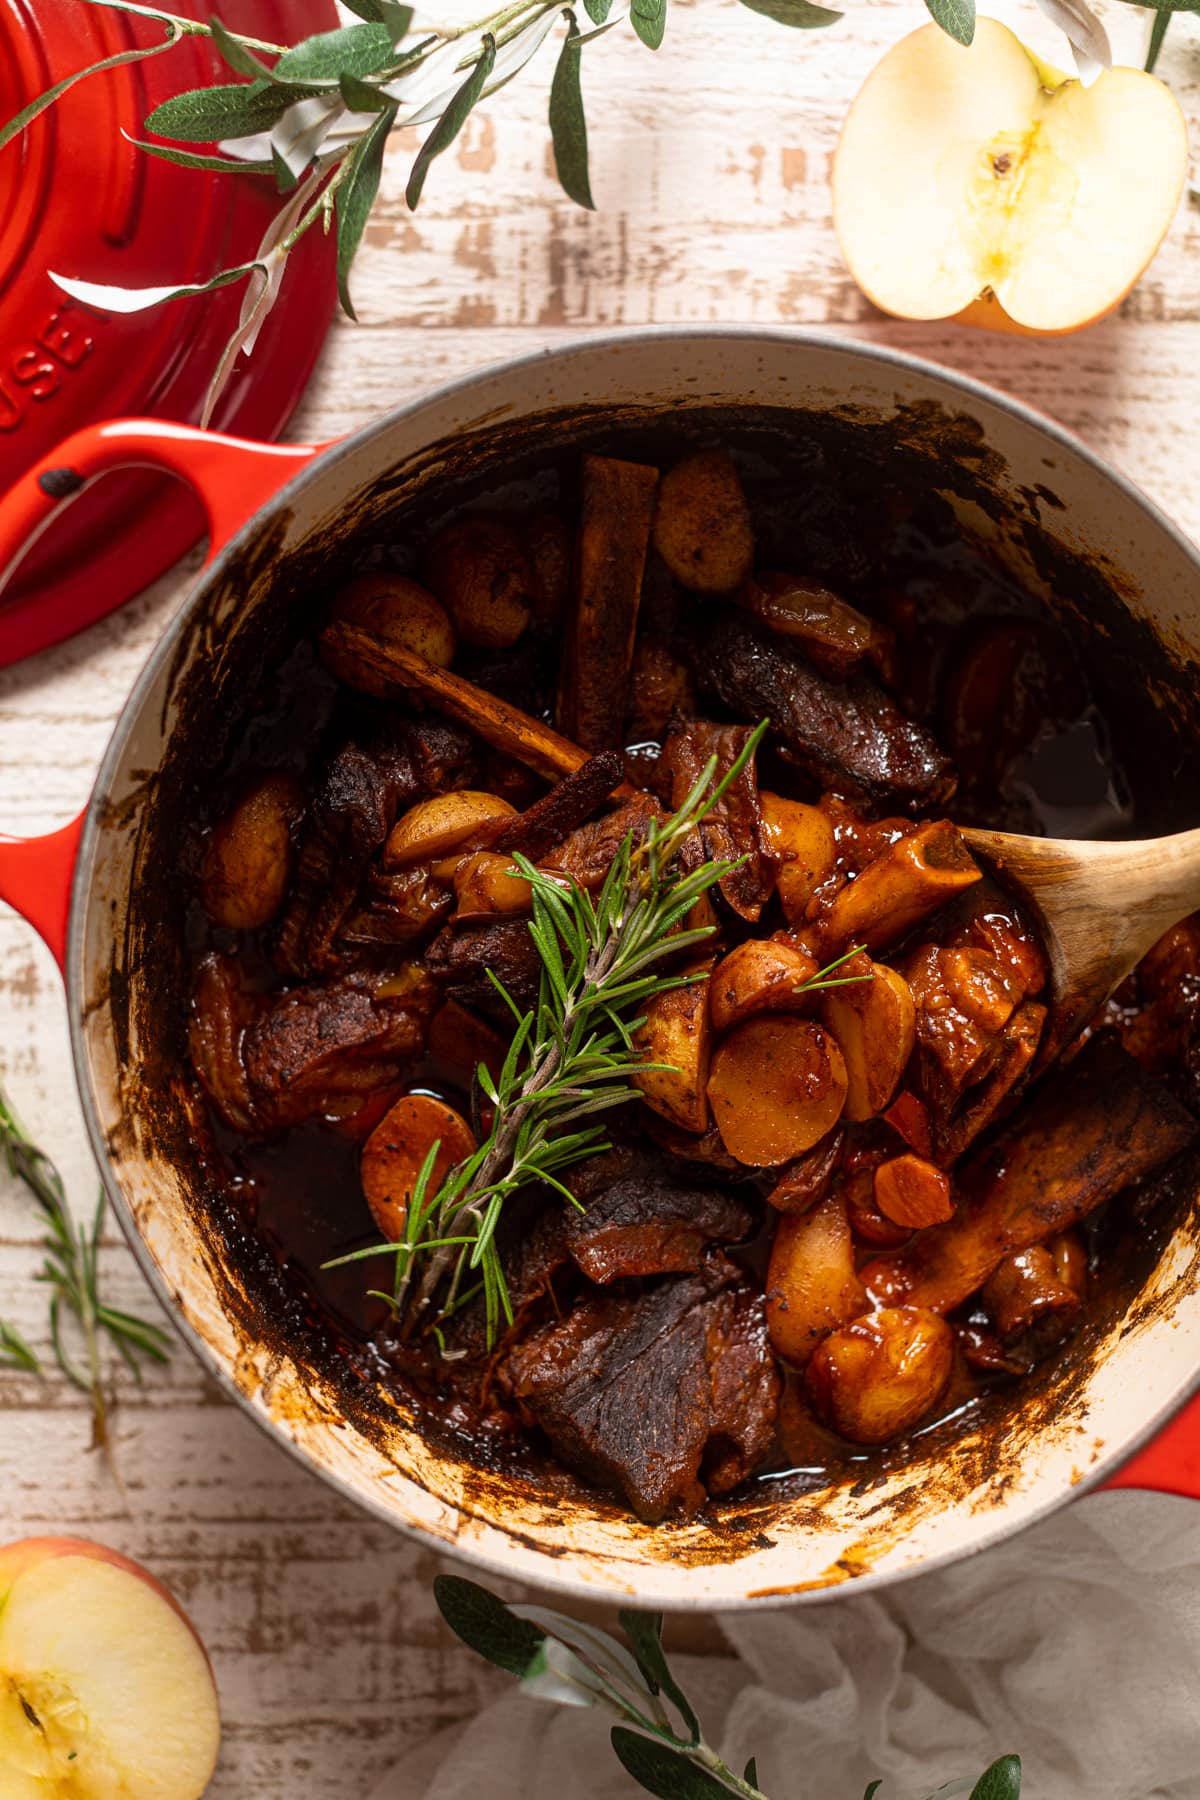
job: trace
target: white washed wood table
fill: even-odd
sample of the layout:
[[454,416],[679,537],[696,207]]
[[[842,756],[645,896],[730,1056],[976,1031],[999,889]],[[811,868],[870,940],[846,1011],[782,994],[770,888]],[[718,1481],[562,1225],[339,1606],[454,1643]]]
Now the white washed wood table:
[[[840,120],[851,97],[884,48],[927,16],[916,0],[860,0],[832,31],[788,33],[724,0],[673,0],[667,44],[656,57],[615,31],[585,58],[597,213],[585,215],[563,199],[553,178],[543,112],[552,56],[495,99],[433,171],[419,215],[408,217],[401,197],[412,147],[396,144],[354,278],[361,325],[337,324],[291,437],[329,439],[441,380],[589,329],[665,322],[752,321],[817,326],[919,352],[1007,389],[1072,427],[1149,491],[1193,537],[1200,537],[1200,211],[1186,203],[1154,268],[1116,316],[1075,339],[1045,342],[880,319],[855,290],[840,262],[829,216],[828,170]],[[364,1791],[410,1744],[473,1706],[472,1659],[446,1642],[429,1596],[434,1560],[334,1499],[220,1396],[183,1349],[139,1391],[122,1382],[116,1442],[125,1495],[87,1446],[86,1407],[57,1380],[0,1376],[0,1540],[30,1531],[91,1534],[144,1559],[178,1591],[209,1643],[221,1685],[227,1736],[213,1800],[323,1800]],[[109,731],[139,668],[197,565],[196,555],[145,595],[74,642],[0,675],[0,830],[33,833],[67,821],[84,802]],[[0,908],[0,1071],[37,1135],[56,1155],[80,1204],[90,1204],[96,1181],[74,1096],[61,987],[49,955],[22,923]],[[44,1297],[30,1280],[38,1260],[35,1223],[22,1193],[0,1176],[0,1311],[45,1348]],[[1198,126],[1198,26],[1181,14],[1160,64]],[[127,1250],[109,1234],[103,1274],[117,1301],[152,1306]],[[1107,14],[1121,58],[1138,62],[1150,14],[1111,6]],[[1005,14],[1051,57],[1057,44],[1031,4]]]

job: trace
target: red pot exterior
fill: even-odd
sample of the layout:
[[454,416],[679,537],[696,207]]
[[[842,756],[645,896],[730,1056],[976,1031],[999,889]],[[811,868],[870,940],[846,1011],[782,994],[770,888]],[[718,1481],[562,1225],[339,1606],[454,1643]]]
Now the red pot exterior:
[[[48,271],[130,287],[196,282],[251,259],[281,199],[266,179],[188,170],[145,155],[126,140],[146,136],[142,122],[154,105],[185,88],[235,79],[206,39],[195,36],[154,57],[84,79],[0,153],[0,293],[6,329],[0,351],[0,488],[8,487],[74,429],[91,420],[131,415],[197,420],[212,371],[238,320],[241,285],[132,316],[103,315],[66,298]],[[170,566],[204,531],[203,515],[187,485],[127,468],[82,498],[52,537],[42,541],[0,600],[0,667],[72,634],[123,602]],[[264,327],[252,359],[243,359],[217,408],[215,426],[269,439],[283,427],[303,392],[335,306],[333,241],[314,231],[297,248],[276,309]],[[163,37],[153,22],[98,8],[0,0],[0,119],[7,119],[57,80],[91,63]],[[241,0],[223,13],[228,23],[269,41],[283,41],[337,24],[333,0]],[[207,18],[206,0],[182,0],[183,15]]]

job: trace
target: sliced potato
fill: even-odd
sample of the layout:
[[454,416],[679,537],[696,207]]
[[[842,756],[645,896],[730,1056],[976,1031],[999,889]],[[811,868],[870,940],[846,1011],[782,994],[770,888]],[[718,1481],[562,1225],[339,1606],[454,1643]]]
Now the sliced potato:
[[430,586],[449,612],[459,637],[466,644],[487,648],[505,648],[516,642],[527,626],[537,590],[537,580],[526,544],[513,524],[498,515],[480,513],[465,516],[440,529],[426,552],[425,573]]
[[778,1166],[810,1149],[838,1122],[848,1088],[845,1064],[837,1043],[819,1024],[803,1018],[780,1016],[749,1019],[728,1034],[714,1053],[707,1089],[714,1120],[728,1150],[741,1162],[753,1166]]
[[451,666],[456,647],[454,630],[448,613],[432,593],[415,582],[398,575],[383,572],[357,577],[340,590],[334,605],[334,617],[362,627],[442,668]]
[[735,591],[750,573],[754,552],[754,534],[749,510],[736,468],[724,451],[712,450],[689,457],[670,470],[660,481],[652,542],[673,575],[684,587],[697,592],[721,594]]
[[838,892],[823,925],[823,943],[832,954],[851,944],[861,944],[873,953],[904,936],[912,927],[967,886],[981,879],[982,874],[955,827],[948,821],[937,821],[919,826],[878,855]]
[[910,1430],[931,1410],[947,1387],[953,1367],[954,1333],[942,1317],[923,1308],[886,1308],[858,1318],[826,1337],[809,1360],[805,1380],[806,1393],[818,1416],[849,1441],[862,1444],[882,1444]]
[[761,790],[760,799],[764,832],[769,850],[780,862],[776,888],[788,923],[798,924],[803,922],[808,905],[817,889],[833,873],[836,853],[834,830],[829,816],[819,808]]
[[710,1124],[707,1090],[711,1049],[711,1027],[709,1013],[709,975],[703,978],[653,997],[645,1008],[645,1022],[634,1034],[634,1042],[647,1061],[668,1066],[633,1074],[630,1081],[642,1092],[649,1107],[683,1130],[702,1135]]
[[451,877],[457,903],[454,917],[458,920],[527,913],[533,909],[529,880],[514,871],[512,856],[484,851],[469,853],[458,861]]
[[868,1301],[856,1274],[854,1246],[844,1203],[835,1191],[809,1211],[782,1215],[777,1225],[766,1278],[765,1307],[769,1337],[774,1351],[791,1363],[803,1368],[823,1337],[862,1312]]
[[418,802],[401,815],[391,830],[383,852],[383,865],[389,872],[447,856],[451,851],[467,846],[473,835],[494,821],[514,816],[517,809],[494,793],[459,788]]
[[714,1028],[721,1033],[753,1014],[765,1011],[797,1011],[812,1002],[796,992],[800,986],[818,972],[816,960],[789,946],[775,941],[748,939],[728,953],[714,969],[710,990],[710,1006]]
[[[913,1049],[916,1032],[916,1009],[906,981],[887,964],[869,963],[872,979],[825,991],[822,1000],[822,1017],[842,1050],[849,1079],[844,1117],[853,1122],[863,1121],[883,1112],[893,1098]],[[865,955],[847,962],[837,974],[850,977],[861,973],[860,964],[869,964]]]
[[368,1139],[362,1154],[360,1172],[364,1194],[379,1230],[393,1243],[402,1239],[406,1213],[419,1173],[434,1142],[439,1145],[424,1197],[431,1198],[450,1168],[473,1153],[477,1145],[467,1121],[449,1105],[428,1095],[408,1094],[398,1099]]
[[207,848],[201,877],[204,907],[213,922],[234,930],[255,930],[269,923],[284,901],[291,868],[290,827],[303,809],[303,793],[294,776],[276,772],[258,779],[213,830]]
[[898,1226],[913,1230],[944,1222],[953,1216],[954,1209],[949,1176],[933,1163],[910,1152],[882,1163],[874,1173],[874,1197],[880,1212]]

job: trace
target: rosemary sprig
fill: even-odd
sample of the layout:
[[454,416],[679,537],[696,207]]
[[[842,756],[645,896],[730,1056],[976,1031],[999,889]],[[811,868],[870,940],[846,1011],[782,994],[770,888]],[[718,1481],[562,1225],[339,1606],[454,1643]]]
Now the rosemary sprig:
[[852,947],[801,983],[792,991],[798,997],[819,991],[874,980],[873,972],[869,971],[860,975],[836,977],[834,972],[865,949],[865,944]]
[[[610,1733],[613,1750],[631,1779],[661,1800],[718,1800],[721,1795],[741,1796],[741,1800],[768,1800],[753,1757],[740,1775],[704,1739],[701,1720],[672,1672],[662,1645],[662,1614],[623,1610],[617,1616],[624,1637],[538,1604],[507,1605],[484,1587],[459,1577],[439,1574],[434,1583],[434,1598],[446,1624],[467,1647],[506,1673],[517,1677],[527,1696],[567,1705],[600,1708],[618,1721]],[[1011,1753],[994,1760],[974,1783],[969,1779],[942,1784],[926,1800],[948,1800],[955,1794],[973,1800],[1020,1800],[1021,1758]],[[870,1783],[862,1800],[873,1800],[883,1784],[879,1780]]]
[[[171,1336],[157,1324],[109,1306],[101,1296],[98,1273],[98,1246],[105,1208],[103,1190],[90,1223],[76,1226],[71,1216],[62,1178],[50,1157],[31,1140],[4,1091],[0,1086],[0,1153],[7,1169],[29,1189],[43,1214],[45,1261],[35,1278],[49,1288],[49,1331],[55,1359],[66,1379],[90,1397],[92,1416],[92,1448],[109,1449],[108,1414],[100,1349],[102,1336],[107,1337],[136,1378],[141,1380],[141,1358],[163,1363],[170,1358]],[[15,1327],[0,1320],[0,1365],[40,1374],[43,1368],[36,1354]],[[68,1349],[64,1336],[64,1313],[74,1316],[82,1342],[82,1365]]]
[[[472,1156],[454,1167],[431,1196],[427,1191],[439,1144],[433,1144],[413,1188],[401,1241],[352,1252],[327,1268],[385,1254],[396,1258],[389,1302],[398,1318],[411,1309],[411,1323],[429,1313],[436,1297],[440,1319],[465,1302],[464,1283],[472,1276],[482,1287],[490,1343],[502,1320],[513,1318],[495,1235],[506,1200],[521,1188],[541,1181],[577,1205],[561,1178],[562,1171],[608,1146],[596,1116],[640,1096],[628,1077],[651,1066],[632,1042],[646,1001],[698,977],[656,967],[707,940],[713,927],[681,928],[695,902],[736,865],[716,859],[678,876],[674,865],[684,842],[747,766],[767,726],[763,720],[727,772],[714,784],[718,759],[711,757],[678,811],[662,823],[652,822],[642,844],[624,838],[596,900],[575,883],[565,887],[518,854],[513,860],[531,885],[533,913],[529,928],[543,965],[538,1005],[524,1015],[493,974],[496,987],[514,1014],[515,1031],[502,1069],[495,1080],[481,1064],[475,1079],[494,1110],[490,1133]],[[415,1294],[412,1287],[418,1262],[424,1265]]]

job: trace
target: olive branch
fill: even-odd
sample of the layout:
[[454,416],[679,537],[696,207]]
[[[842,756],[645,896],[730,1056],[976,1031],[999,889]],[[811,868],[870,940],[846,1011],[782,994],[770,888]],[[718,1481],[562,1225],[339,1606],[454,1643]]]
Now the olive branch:
[[[662,1645],[662,1614],[623,1610],[618,1616],[624,1642],[614,1634],[541,1605],[507,1604],[482,1586],[458,1577],[440,1574],[434,1581],[434,1597],[445,1623],[472,1651],[518,1680],[525,1695],[566,1705],[600,1708],[618,1720],[610,1732],[613,1750],[631,1779],[661,1800],[719,1800],[731,1794],[747,1800],[768,1800],[753,1757],[739,1776],[704,1739],[700,1719],[671,1671]],[[978,1779],[952,1780],[937,1788],[926,1800],[951,1800],[951,1796],[968,1796],[970,1800],[1020,1800],[1021,1758],[1010,1753],[995,1760]],[[871,1781],[862,1800],[875,1800],[883,1783]]]
[[[558,179],[570,200],[593,208],[582,80],[583,49],[616,27],[627,26],[652,51],[665,41],[669,0],[510,0],[466,24],[434,24],[397,0],[345,0],[358,22],[282,45],[230,29],[215,15],[203,22],[134,0],[71,0],[71,4],[108,7],[159,28],[161,37],[81,69],[45,90],[0,128],[0,152],[83,78],[168,52],[187,38],[206,37],[237,80],[182,91],[155,107],[143,124],[150,136],[130,140],[140,152],[187,168],[272,178],[282,199],[252,259],[191,284],[132,288],[90,281],[73,272],[50,272],[64,293],[101,312],[128,314],[238,283],[246,284],[237,326],[222,351],[207,390],[201,422],[207,423],[240,355],[250,355],[280,291],[292,249],[313,228],[335,233],[338,294],[345,313],[355,318],[348,277],[378,193],[387,141],[400,128],[430,127],[409,172],[404,196],[410,210],[417,209],[433,162],[451,146],[478,104],[520,75],[558,27],[559,50],[549,90],[549,125]],[[1112,61],[1107,35],[1085,0],[1037,0],[1072,43],[1081,79],[1089,80]],[[814,0],[736,0],[736,4],[784,26],[806,31],[836,24],[843,14]],[[925,0],[931,16],[958,42],[969,45],[975,30],[975,0]],[[1157,10],[1150,59],[1156,55],[1174,0],[1132,0]]]

